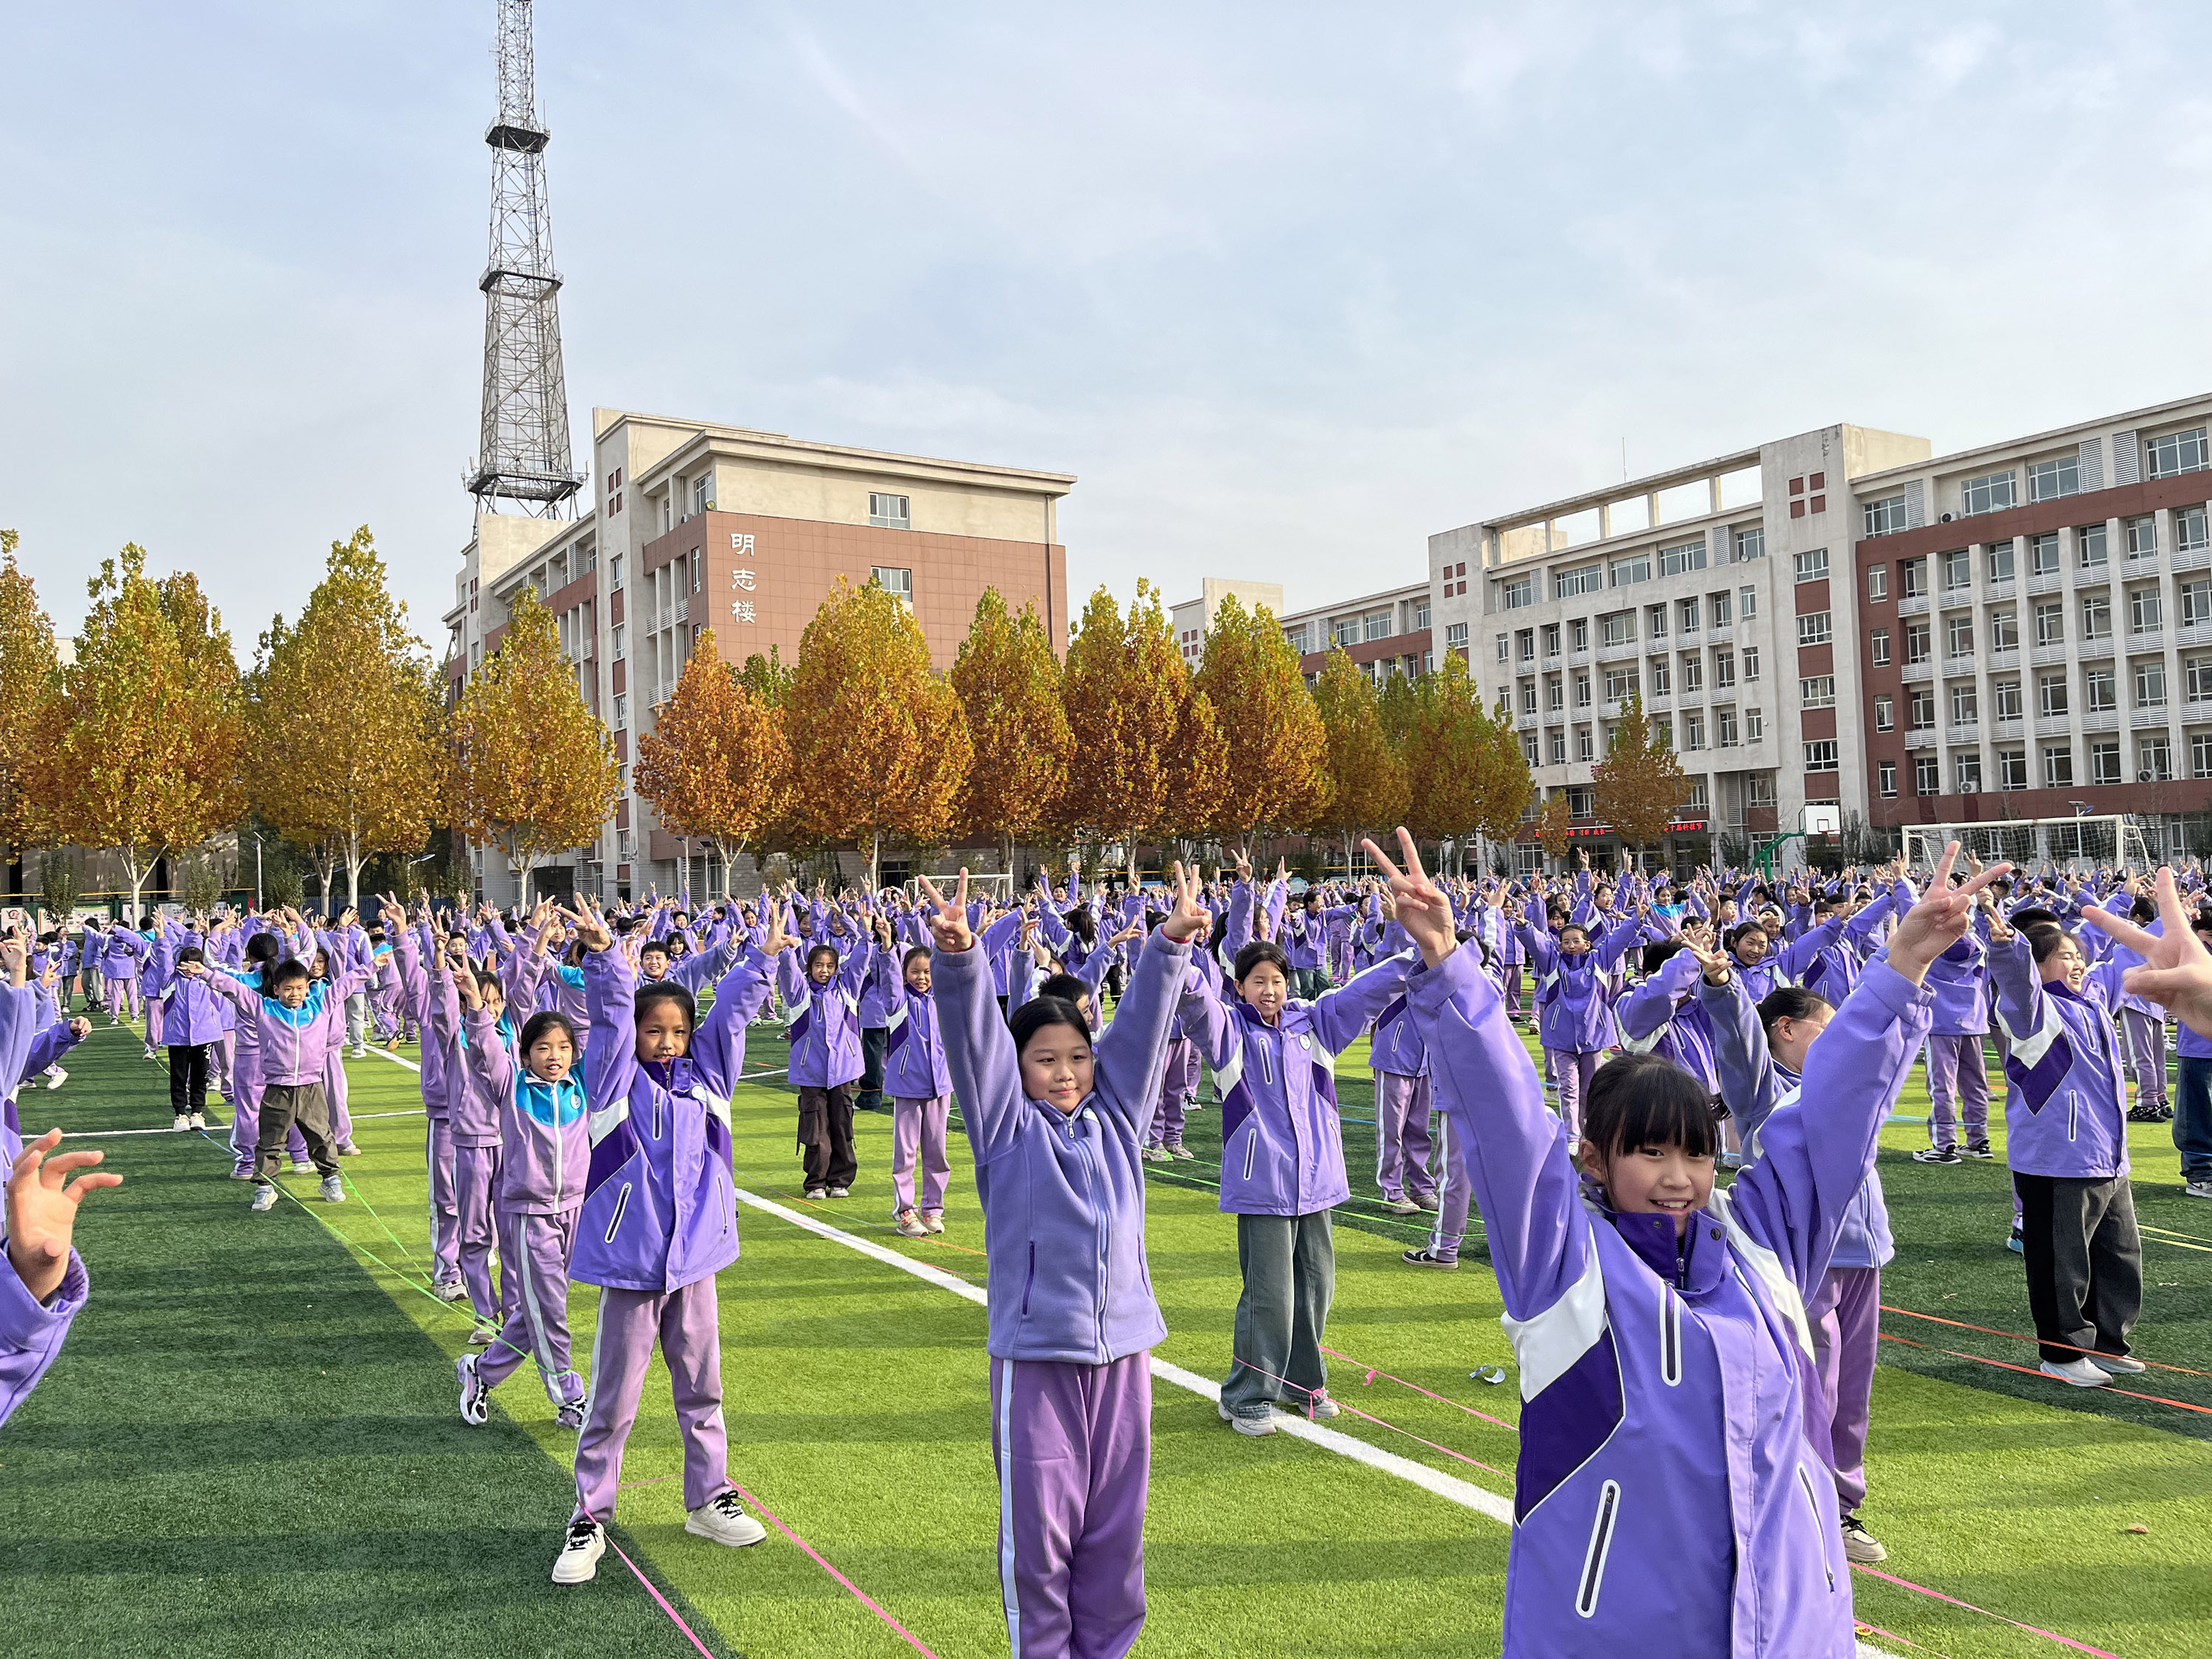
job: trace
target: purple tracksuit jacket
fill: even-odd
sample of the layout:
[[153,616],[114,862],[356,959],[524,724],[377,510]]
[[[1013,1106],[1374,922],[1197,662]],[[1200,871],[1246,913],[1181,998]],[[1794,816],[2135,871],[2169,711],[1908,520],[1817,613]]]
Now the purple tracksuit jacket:
[[1616,922],[1584,955],[1571,956],[1559,949],[1555,935],[1524,918],[1518,933],[1536,975],[1535,1001],[1540,1043],[1544,1048],[1571,1053],[1593,1053],[1613,1047],[1617,1036],[1610,991],[1605,979],[1640,935],[1640,929],[1631,922]]
[[1624,1047],[1631,1053],[1656,1052],[1698,1079],[1709,1092],[1718,1092],[1719,1079],[1715,1063],[1713,1029],[1695,989],[1702,981],[1702,969],[1696,958],[1685,951],[1677,952],[1619,1004],[1616,1012]]
[[619,950],[590,952],[584,969],[592,1028],[586,1054],[591,1149],[583,1206],[570,1269],[572,1279],[607,1287],[664,1295],[719,1272],[739,1256],[728,1103],[732,1080],[742,1069],[746,1027],[765,1002],[769,988],[767,958],[750,949],[718,986],[713,1007],[691,1039],[690,1053],[668,1064],[646,1064],[635,1057],[635,975]]
[[526,1214],[561,1215],[581,1205],[592,1154],[585,1091],[573,1073],[558,1085],[545,1084],[525,1072],[488,1011],[478,1009],[465,1015],[470,1072],[499,1103],[501,1158],[497,1205],[501,1210]]
[[211,980],[179,975],[171,979],[160,994],[163,1007],[162,1040],[166,1047],[185,1047],[219,1042],[226,1030],[222,1011],[232,1005],[211,988]]
[[72,1249],[61,1286],[49,1303],[35,1301],[7,1257],[4,1248],[0,1248],[0,1425],[3,1424],[29,1395],[57,1357],[73,1319],[88,1297],[88,1275],[80,1256]]
[[885,1031],[882,1092],[896,1099],[932,1100],[950,1094],[951,1084],[933,991],[917,994],[906,985],[900,965],[901,952],[880,951],[862,1004],[862,1025]]
[[1457,1131],[1486,1224],[1520,1370],[1524,1408],[1503,1635],[1507,1656],[1616,1655],[1690,1659],[1845,1659],[1856,1651],[1851,1601],[1832,1480],[1806,1440],[1802,1379],[1812,1353],[1803,1303],[1824,1276],[1842,1219],[1873,1162],[1878,1131],[1927,1028],[1932,999],[1878,963],[1813,1050],[1808,1086],[1826,1110],[1778,1109],[1763,1127],[1764,1156],[1677,1235],[1672,1216],[1611,1212],[1583,1191],[1559,1121],[1546,1110],[1533,1065],[1473,952],[1463,950],[1412,980],[1411,1001],[1434,1056],[1435,1097]]
[[2014,1173],[2095,1180],[2129,1173],[2125,1088],[2121,1055],[2111,1018],[2100,1002],[2074,992],[2062,983],[2040,981],[2027,937],[2017,934],[2009,943],[1990,947],[1990,971],[1997,993],[1997,1012],[2012,1044],[2006,1060],[2006,1162]]
[[874,954],[873,944],[861,941],[846,957],[828,984],[817,986],[804,968],[797,949],[781,955],[777,976],[788,1015],[789,1079],[794,1086],[828,1089],[860,1079],[865,1070],[861,1044],[860,997]]
[[204,981],[240,1009],[241,1036],[249,1024],[253,1030],[262,1086],[301,1086],[322,1083],[331,1048],[344,1040],[343,1006],[345,998],[367,983],[367,969],[354,968],[336,981],[311,983],[306,1000],[295,1010],[224,970],[212,969]]

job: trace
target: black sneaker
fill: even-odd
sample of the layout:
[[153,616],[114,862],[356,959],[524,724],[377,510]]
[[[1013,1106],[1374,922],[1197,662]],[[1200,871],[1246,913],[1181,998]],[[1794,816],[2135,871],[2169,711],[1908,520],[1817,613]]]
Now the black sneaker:
[[1912,1152],[1911,1158],[1917,1163],[1949,1165],[1962,1163],[1964,1159],[1956,1146],[1930,1146]]
[[1446,1260],[1427,1248],[1407,1249],[1401,1253],[1401,1260],[1409,1265],[1421,1267],[1455,1271],[1459,1264],[1456,1260]]
[[1979,1161],[1994,1161],[1994,1153],[1990,1143],[1984,1142],[1978,1145],[1970,1145],[1964,1149],[1964,1156],[1970,1159]]
[[2138,1104],[2130,1108],[2127,1114],[2127,1121],[2131,1122],[2153,1123],[2162,1121],[2157,1108],[2152,1105]]

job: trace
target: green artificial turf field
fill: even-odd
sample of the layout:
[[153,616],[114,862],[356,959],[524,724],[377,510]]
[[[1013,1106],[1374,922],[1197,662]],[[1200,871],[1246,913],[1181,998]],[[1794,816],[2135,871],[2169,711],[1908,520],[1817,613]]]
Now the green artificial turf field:
[[[689,1653],[692,1646],[611,1551],[593,1584],[563,1592],[545,1581],[568,1506],[566,1433],[527,1366],[501,1389],[487,1427],[459,1423],[452,1368],[470,1320],[422,1291],[428,1244],[420,1115],[412,1072],[374,1057],[349,1066],[362,1158],[344,1161],[353,1202],[316,1205],[311,1177],[286,1178],[300,1202],[255,1217],[223,1152],[199,1136],[161,1133],[101,1141],[126,1185],[95,1197],[79,1230],[95,1294],[46,1382],[0,1434],[0,1521],[11,1655],[160,1647],[178,1654]],[[1867,1520],[1893,1552],[1885,1571],[2126,1659],[2202,1654],[2212,1606],[2212,1415],[2034,1378],[2032,1344],[1892,1315],[1877,1381]],[[731,1474],[766,1509],[942,1659],[1007,1651],[996,1590],[983,1310],[956,1295],[749,1206],[744,1259],[720,1279]],[[1257,1443],[1231,1435],[1204,1398],[1158,1381],[1144,1655],[1462,1655],[1495,1652],[1507,1533],[1490,1516],[1287,1434]],[[1339,1065],[1355,1200],[1340,1213],[1333,1392],[1390,1429],[1346,1413],[1337,1429],[1498,1494],[1510,1493],[1514,1433],[1389,1380],[1389,1374],[1510,1423],[1518,1396],[1468,1374],[1510,1359],[1476,1225],[1456,1274],[1405,1267],[1397,1253],[1424,1233],[1372,1203],[1371,1095],[1361,1048]],[[714,1655],[760,1659],[915,1651],[781,1531],[740,1553],[684,1535],[666,1376],[657,1365],[629,1450],[617,1537]],[[1887,1131],[1882,1166],[1899,1243],[1886,1302],[2014,1334],[2027,1328],[2018,1261],[2002,1249],[2008,1212],[2002,1164],[1921,1167],[1905,1156],[1925,1132],[1905,1121]],[[860,1117],[860,1182],[848,1201],[799,1201],[790,1091],[774,1076],[745,1085],[733,1105],[740,1183],[763,1199],[980,1285],[982,1237],[958,1135],[945,1237],[906,1242],[889,1227],[889,1116]],[[1162,1171],[1152,1188],[1149,1261],[1171,1333],[1158,1358],[1218,1379],[1237,1290],[1233,1227],[1205,1184],[1218,1143],[1210,1109],[1192,1122],[1196,1161]],[[2180,1199],[2164,1128],[2135,1129],[2148,1288],[2138,1352],[2166,1364],[2212,1372],[2212,1207]],[[67,1088],[23,1098],[25,1125],[92,1132],[167,1123],[164,1075],[104,1025],[75,1058]],[[1859,1617],[1901,1639],[1874,1645],[1964,1658],[2079,1650],[1858,1573]],[[2132,1391],[2212,1408],[2212,1378],[2153,1370]],[[595,1293],[578,1286],[570,1308],[580,1367],[588,1359]],[[778,1066],[784,1048],[769,1025],[753,1028],[750,1064]],[[1899,1111],[1925,1113],[1917,1073]]]

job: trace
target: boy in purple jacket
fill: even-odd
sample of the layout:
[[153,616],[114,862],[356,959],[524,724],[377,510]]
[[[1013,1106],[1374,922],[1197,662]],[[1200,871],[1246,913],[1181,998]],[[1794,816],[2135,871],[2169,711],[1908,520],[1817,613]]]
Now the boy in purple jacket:
[[940,1000],[948,1069],[962,1103],[986,1225],[994,1459],[1000,1483],[998,1568],[1012,1650],[1027,1659],[1121,1659],[1135,1642],[1146,1618],[1141,1534],[1148,1492],[1152,1424],[1150,1349],[1167,1334],[1146,1266],[1143,1135],[1162,1074],[1171,1017],[1205,913],[1197,902],[1198,878],[1173,869],[1176,908],[1146,945],[1112,1024],[1094,1047],[1083,1018],[1062,999],[1042,996],[1017,1010],[1012,1029],[997,1010],[989,965],[967,918],[967,872],[951,902],[931,884],[933,994]]
[[589,1581],[605,1547],[604,1524],[615,1514],[623,1450],[656,1341],[667,1366],[684,1448],[685,1532],[733,1547],[760,1542],[765,1529],[744,1511],[727,1477],[715,1274],[739,1256],[728,1096],[742,1069],[747,1026],[768,999],[771,959],[792,947],[777,915],[761,945],[748,949],[716,988],[714,1006],[700,1024],[690,992],[668,982],[639,988],[598,906],[587,898],[565,916],[587,949],[584,970],[592,1031],[585,1049],[591,1152],[569,1270],[574,1279],[601,1285],[590,1398],[574,1462],[577,1501],[551,1578],[562,1585]]
[[1503,1634],[1507,1656],[1638,1654],[1640,1659],[1849,1659],[1857,1650],[1833,1483],[1806,1441],[1802,1391],[1812,1349],[1804,1302],[1825,1273],[1843,1218],[1871,1169],[1881,1127],[1928,1026],[1930,999],[1920,985],[1930,959],[1966,930],[1974,895],[2002,866],[1955,890],[1948,880],[1955,843],[1939,863],[1936,880],[1810,1053],[1803,1103],[1777,1109],[1760,1128],[1761,1154],[1725,1192],[1714,1186],[1717,1121],[1702,1086],[1657,1056],[1629,1056],[1600,1071],[1573,1158],[1492,982],[1455,942],[1449,899],[1422,872],[1410,834],[1400,830],[1403,873],[1369,842],[1425,963],[1408,994],[1431,1052],[1438,1103],[1460,1129],[1520,1366],[1523,1409]]

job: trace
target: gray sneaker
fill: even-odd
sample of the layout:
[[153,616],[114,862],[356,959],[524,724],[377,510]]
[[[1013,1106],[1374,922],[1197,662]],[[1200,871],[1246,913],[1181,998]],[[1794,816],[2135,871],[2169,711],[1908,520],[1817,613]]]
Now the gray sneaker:
[[1407,1215],[1419,1213],[1422,1208],[1415,1200],[1402,1194],[1395,1198],[1382,1200],[1384,1206],[1395,1214]]
[[2185,1196],[2201,1199],[2212,1199],[2212,1178],[2188,1181],[2183,1190]]
[[1248,1417],[1235,1413],[1224,1404],[1217,1403],[1218,1415],[1241,1435],[1255,1437],[1271,1435],[1276,1431],[1276,1425],[1272,1412]]
[[322,1179],[319,1188],[319,1195],[322,1201],[331,1203],[341,1203],[346,1200],[340,1176],[333,1175]]
[[277,1200],[277,1194],[274,1186],[262,1185],[258,1186],[251,1205],[252,1211],[255,1212],[264,1212],[274,1208]]
[[1839,1526],[1847,1560],[1856,1564],[1870,1565],[1887,1559],[1887,1551],[1881,1542],[1868,1531],[1855,1512],[1843,1516]]

